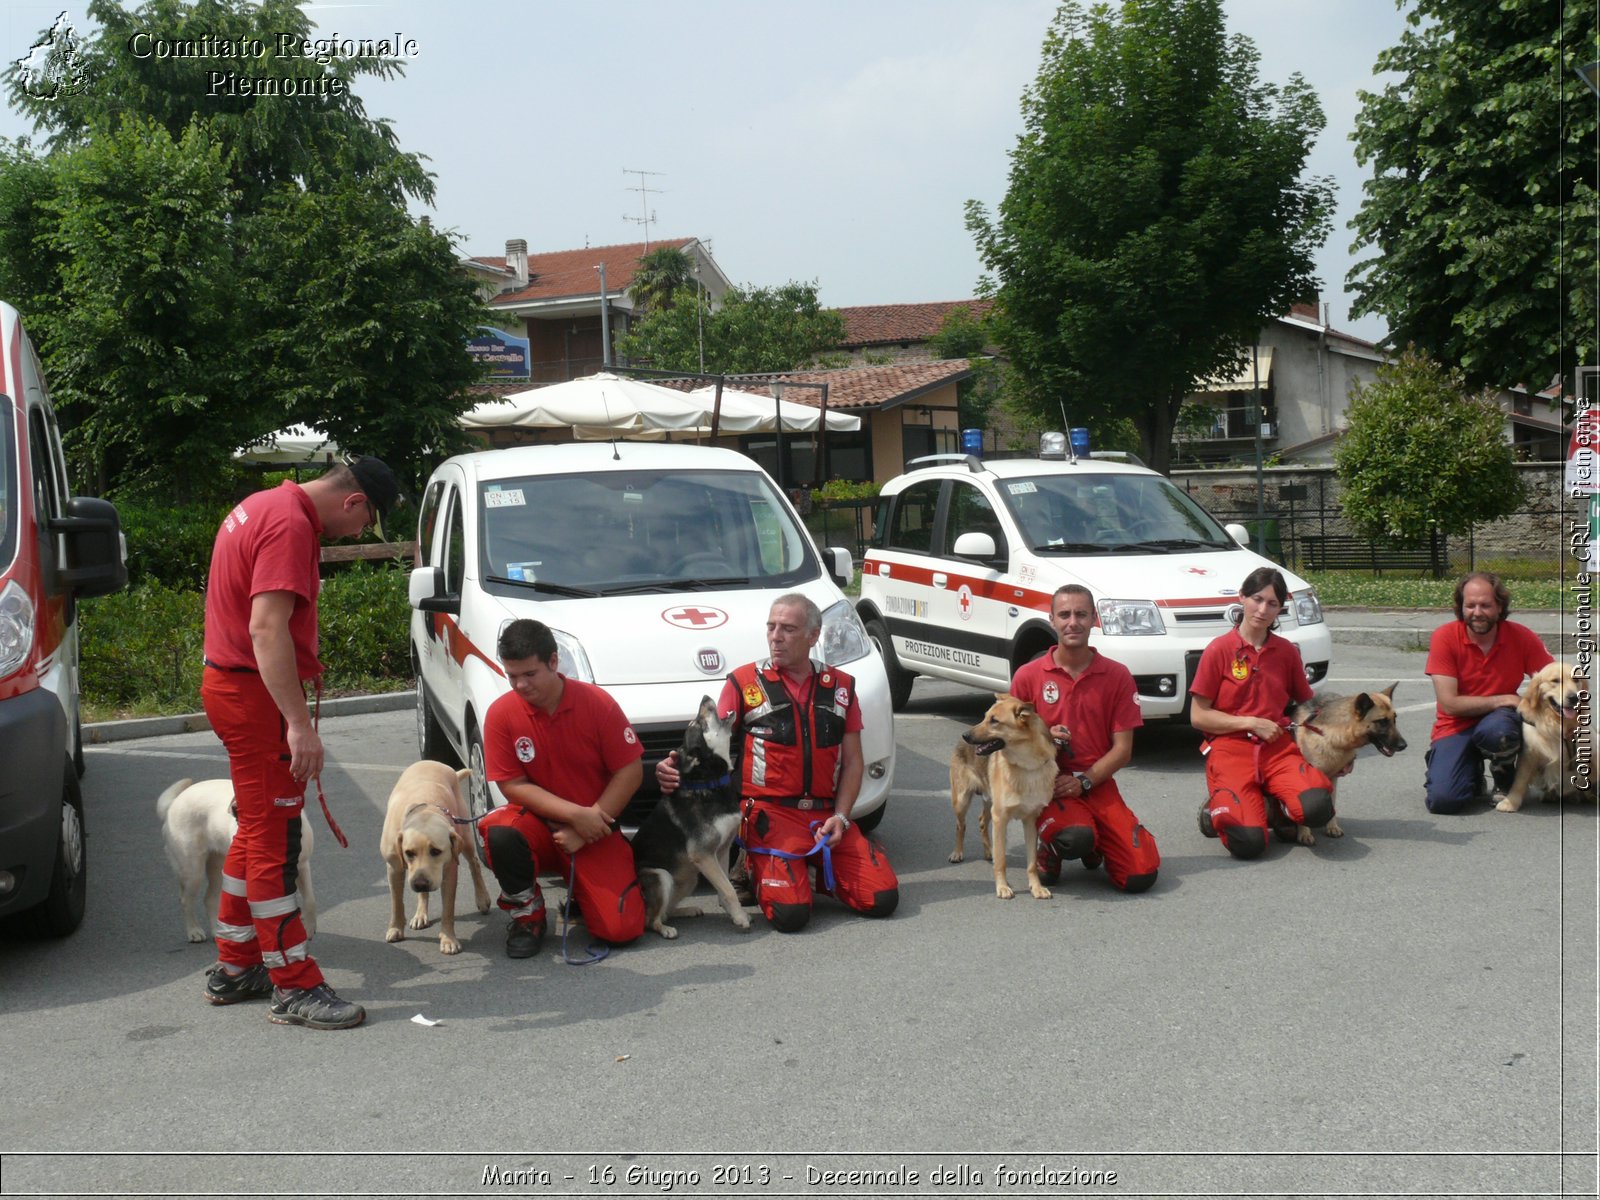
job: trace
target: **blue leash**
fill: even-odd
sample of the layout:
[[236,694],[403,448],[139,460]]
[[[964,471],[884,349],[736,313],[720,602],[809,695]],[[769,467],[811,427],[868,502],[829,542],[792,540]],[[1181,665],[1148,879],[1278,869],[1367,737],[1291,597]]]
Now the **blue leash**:
[[[831,849],[825,837],[818,837],[811,849],[804,853],[798,854],[773,848],[751,847],[740,838],[735,838],[735,842],[749,854],[761,854],[792,861],[803,861],[821,852],[823,862],[824,881],[828,892],[833,893],[835,889],[835,880],[831,858]],[[808,831],[816,832],[824,822],[816,821],[809,824]]]

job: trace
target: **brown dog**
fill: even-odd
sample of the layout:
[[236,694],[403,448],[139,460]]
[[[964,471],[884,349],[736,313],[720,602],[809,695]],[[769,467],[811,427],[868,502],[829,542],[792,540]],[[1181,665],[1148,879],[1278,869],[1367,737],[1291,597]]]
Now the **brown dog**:
[[1572,667],[1558,660],[1546,665],[1532,677],[1517,706],[1522,722],[1523,742],[1512,787],[1495,808],[1501,812],[1516,812],[1521,808],[1531,788],[1538,788],[1549,795],[1569,798],[1584,789],[1585,778],[1576,770],[1586,727],[1579,714],[1589,708],[1588,682],[1578,676]]
[[1014,818],[1022,825],[1030,893],[1039,900],[1052,896],[1040,879],[1037,861],[1037,818],[1051,798],[1056,773],[1056,748],[1046,724],[1031,705],[1008,694],[998,694],[982,721],[962,735],[950,758],[951,799],[956,821],[956,841],[949,862],[963,861],[967,810],[974,794],[983,793],[987,798],[979,821],[985,856],[993,860],[996,896],[1007,900],[1015,895],[1006,878],[1006,825]]
[[[1306,761],[1323,772],[1337,786],[1338,778],[1350,772],[1359,749],[1370,744],[1387,758],[1408,747],[1397,727],[1393,696],[1396,683],[1381,691],[1362,692],[1351,696],[1323,695],[1296,706],[1292,712],[1297,746]],[[1309,827],[1296,825],[1294,838],[1302,845],[1313,845],[1315,840]],[[1324,832],[1330,837],[1341,837],[1343,832],[1336,815],[1329,820]]]
[[465,854],[472,875],[478,912],[488,913],[490,903],[472,835],[463,835],[457,819],[467,816],[461,792],[471,773],[467,770],[455,771],[441,763],[424,759],[407,767],[390,794],[379,848],[387,867],[391,906],[385,941],[392,943],[405,939],[403,890],[408,888],[418,895],[417,907],[409,927],[420,930],[429,926],[428,899],[430,892],[441,891],[440,952],[452,956],[460,951],[454,925],[459,856]]

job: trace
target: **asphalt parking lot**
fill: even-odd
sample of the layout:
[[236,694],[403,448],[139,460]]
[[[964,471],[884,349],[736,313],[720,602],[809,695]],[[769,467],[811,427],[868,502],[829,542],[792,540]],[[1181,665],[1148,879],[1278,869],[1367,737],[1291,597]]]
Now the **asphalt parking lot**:
[[416,745],[409,710],[330,718],[325,789],[352,846],[321,837],[315,863],[321,923],[313,949],[337,988],[368,1005],[366,1026],[328,1034],[269,1025],[259,1005],[212,1009],[199,994],[211,947],[186,943],[152,807],[174,778],[225,773],[220,745],[205,731],[93,746],[86,783],[92,875],[87,923],[65,943],[0,942],[0,1045],[15,1095],[0,1111],[3,1194],[725,1195],[1211,1195],[1593,1194],[1596,1116],[1596,811],[1590,807],[1432,817],[1420,803],[1421,768],[1433,704],[1416,651],[1341,643],[1331,690],[1401,683],[1396,695],[1410,749],[1392,759],[1364,756],[1340,791],[1345,837],[1239,864],[1196,831],[1201,772],[1192,731],[1158,726],[1140,733],[1122,789],[1163,850],[1161,878],[1149,894],[1128,898],[1074,865],[1050,901],[995,901],[988,865],[975,853],[953,866],[944,761],[955,734],[985,707],[985,694],[922,680],[897,725],[897,785],[879,835],[902,877],[902,907],[890,921],[867,922],[826,904],[804,934],[736,933],[708,894],[676,943],[648,937],[591,967],[567,966],[555,941],[534,961],[501,957],[502,916],[458,915],[463,954],[441,957],[433,931],[385,945],[386,887],[376,845],[385,795]]

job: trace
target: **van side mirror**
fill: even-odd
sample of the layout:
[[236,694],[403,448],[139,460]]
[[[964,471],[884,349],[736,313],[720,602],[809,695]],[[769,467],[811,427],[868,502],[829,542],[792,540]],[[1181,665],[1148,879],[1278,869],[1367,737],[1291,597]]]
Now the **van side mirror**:
[[461,606],[460,597],[446,594],[444,575],[442,568],[429,566],[412,569],[408,581],[408,597],[411,607],[421,612],[445,613],[459,616]]
[[1237,523],[1228,523],[1225,527],[1226,531],[1238,545],[1249,548],[1250,532],[1244,525]]
[[829,574],[842,590],[848,588],[853,581],[854,575],[854,564],[849,550],[841,547],[829,547],[823,553],[825,564]]
[[953,552],[956,556],[977,559],[987,562],[993,562],[999,556],[993,536],[986,532],[968,532],[958,536],[953,547]]
[[81,598],[92,598],[112,593],[126,586],[128,575],[119,516],[113,503],[97,497],[70,497],[65,506],[65,516],[48,522],[49,531],[64,535],[64,560],[56,570],[56,584],[62,590],[69,590]]

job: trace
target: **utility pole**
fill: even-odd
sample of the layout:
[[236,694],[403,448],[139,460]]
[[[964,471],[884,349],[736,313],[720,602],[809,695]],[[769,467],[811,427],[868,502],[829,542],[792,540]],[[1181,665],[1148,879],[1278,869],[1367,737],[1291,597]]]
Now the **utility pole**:
[[603,262],[595,268],[599,272],[601,295],[602,344],[602,365],[608,369],[612,366],[611,353],[609,313],[609,299],[606,281],[606,270]]
[[640,176],[640,186],[624,190],[638,191],[641,195],[641,216],[635,218],[623,213],[623,219],[643,226],[645,254],[649,252],[649,225],[655,221],[655,213],[650,209],[648,197],[651,193],[664,194],[662,189],[649,187],[645,180],[645,176],[661,176],[665,173],[624,168],[624,174],[634,174]]

